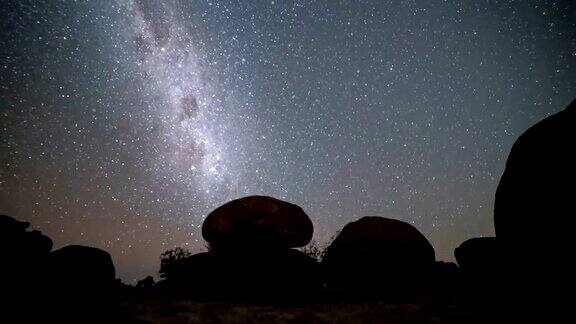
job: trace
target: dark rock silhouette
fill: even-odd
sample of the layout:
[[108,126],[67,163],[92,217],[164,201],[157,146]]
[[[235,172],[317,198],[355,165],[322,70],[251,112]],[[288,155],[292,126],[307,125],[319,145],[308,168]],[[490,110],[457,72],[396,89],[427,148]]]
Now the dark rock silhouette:
[[487,237],[483,238],[473,238],[463,242],[460,246],[455,249],[454,254],[459,266],[466,274],[474,276],[476,279],[485,278],[493,278],[500,271],[502,271],[503,266],[500,256],[500,247],[498,244],[498,240],[494,237]]
[[[488,302],[493,301],[497,303],[494,293],[502,291],[502,286],[506,271],[505,265],[501,256],[502,252],[502,247],[497,238],[493,237],[486,237],[484,238],[474,238],[467,240],[454,250],[454,254],[462,272],[461,291],[465,293],[471,300],[470,304],[479,305],[484,305]],[[486,308],[494,309],[493,305]]]
[[313,225],[306,213],[299,206],[270,197],[262,196],[250,196],[231,201],[219,207],[210,213],[205,220],[202,227],[202,234],[205,240],[209,243],[212,250],[227,249],[265,248],[270,249],[300,247],[305,245],[311,240],[313,232]]
[[52,322],[73,322],[96,323],[108,322],[112,317],[112,309],[108,299],[116,282],[114,266],[108,253],[98,249],[80,246],[70,246],[51,252],[53,241],[38,231],[28,231],[30,223],[18,221],[8,216],[0,216],[0,258],[2,262],[0,273],[2,280],[0,295],[6,309],[0,316],[0,321],[5,320],[26,323],[45,321]]
[[[512,147],[507,163],[496,192],[494,216],[496,236],[501,246],[501,256],[505,266],[500,275],[501,279],[500,294],[507,300],[514,300],[515,307],[501,306],[505,309],[520,309],[525,308],[533,310],[530,320],[536,318],[550,322],[559,322],[560,318],[570,316],[568,300],[561,297],[571,294],[576,286],[574,279],[575,266],[569,256],[573,254],[575,244],[573,239],[576,210],[574,199],[576,175],[576,99],[564,110],[541,121],[522,134]],[[509,305],[504,300],[499,305]],[[514,316],[514,312],[510,312],[510,317]]]
[[0,252],[3,258],[17,258],[24,262],[35,259],[45,257],[50,253],[53,244],[51,239],[46,236],[41,234],[38,230],[28,231],[30,223],[18,221],[10,216],[0,215]]
[[50,279],[58,290],[90,296],[110,294],[115,286],[115,268],[111,257],[109,253],[98,248],[76,245],[70,245],[54,251],[50,254],[49,267]]
[[463,277],[462,270],[456,264],[452,262],[436,261],[432,267],[430,272],[426,277],[426,283],[423,283],[423,287],[433,294],[440,295],[452,295],[460,293],[462,290],[462,285]]
[[501,243],[510,266],[516,266],[524,270],[545,271],[550,266],[541,261],[542,269],[537,269],[533,261],[535,257],[545,257],[549,260],[564,260],[566,255],[571,255],[574,245],[572,237],[575,222],[576,208],[574,204],[574,187],[576,180],[576,99],[564,110],[537,123],[520,136],[511,149],[505,168],[496,192],[494,217],[496,236]]
[[[576,176],[576,99],[565,110],[546,118],[530,128],[520,136],[513,146],[507,160],[505,169],[498,186],[495,198],[494,217],[495,229],[503,268],[499,275],[501,282],[498,293],[507,300],[499,303],[505,309],[528,308],[533,310],[530,320],[536,318],[554,322],[549,315],[553,315],[559,318],[568,315],[566,301],[555,297],[571,293],[575,285],[573,277],[576,268],[568,257],[573,254],[574,247],[573,234],[575,222],[576,208],[573,201]],[[509,300],[515,301],[515,306],[510,306]]]
[[29,231],[30,223],[19,221],[9,216],[0,215],[0,300],[2,300],[2,310],[0,314],[0,322],[10,322],[10,318],[17,318],[17,322],[35,322],[37,314],[42,313],[45,300],[45,291],[44,287],[45,279],[45,266],[53,244],[51,239],[43,235],[38,230]]
[[209,252],[190,255],[180,249],[174,249],[163,254],[161,273],[164,278],[163,286],[169,289],[201,297],[232,298],[250,299],[303,297],[308,293],[321,287],[318,261],[300,251],[291,248],[305,245],[311,240],[313,229],[311,221],[303,210],[299,206],[270,197],[260,196],[251,196],[232,201],[211,212],[203,223],[202,234],[211,246]]
[[10,216],[0,215],[0,258],[2,262],[0,269],[0,277],[3,278],[3,285],[5,290],[18,289],[25,290],[29,287],[37,286],[43,279],[43,273],[41,272],[53,245],[52,240],[37,230],[28,231],[30,223],[18,221]]
[[170,276],[164,281],[165,287],[192,297],[225,299],[229,298],[246,300],[271,299],[292,299],[297,298],[301,300],[308,298],[308,294],[315,292],[321,288],[320,283],[319,265],[314,259],[297,250],[291,249],[286,249],[267,254],[250,251],[222,254],[211,252],[198,253],[181,260],[173,269]]
[[73,322],[100,323],[111,322],[115,315],[112,299],[113,294],[119,291],[119,283],[115,278],[115,268],[109,253],[98,248],[76,245],[70,245],[54,251],[50,254],[47,269],[47,285],[50,298],[47,303],[48,309],[46,316],[52,322]]
[[458,265],[452,262],[438,261],[434,262],[433,271],[435,273],[439,273],[453,275],[451,274],[458,275],[461,271],[461,270]]
[[373,216],[369,216],[347,224],[327,249],[322,262],[328,287],[365,291],[375,291],[383,294],[416,288],[428,277],[435,262],[435,253],[433,247],[428,241],[415,227],[402,221]]

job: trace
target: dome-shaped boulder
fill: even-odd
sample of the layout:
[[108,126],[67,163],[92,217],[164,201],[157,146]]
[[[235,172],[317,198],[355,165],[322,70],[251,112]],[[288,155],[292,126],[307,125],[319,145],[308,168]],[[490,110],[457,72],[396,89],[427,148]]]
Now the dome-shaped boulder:
[[77,245],[69,245],[52,252],[49,261],[51,281],[56,288],[63,291],[79,293],[83,295],[96,295],[100,293],[109,293],[115,284],[115,268],[111,257],[109,253],[103,250],[97,248]]
[[219,207],[210,213],[204,221],[202,228],[202,234],[204,238],[210,245],[212,250],[216,251],[220,249],[257,248],[267,249],[300,247],[305,245],[311,240],[313,232],[313,225],[306,213],[298,206],[275,198],[263,196],[250,196],[231,201]]
[[362,289],[404,287],[411,286],[418,281],[418,277],[423,279],[431,270],[435,262],[435,253],[433,247],[428,241],[414,226],[401,221],[382,217],[369,216],[347,224],[327,249],[322,262],[329,286]]

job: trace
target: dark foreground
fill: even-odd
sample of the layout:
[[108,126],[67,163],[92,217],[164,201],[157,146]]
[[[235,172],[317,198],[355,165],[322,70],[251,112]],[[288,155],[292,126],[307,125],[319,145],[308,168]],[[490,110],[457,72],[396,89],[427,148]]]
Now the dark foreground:
[[118,309],[128,317],[124,322],[143,323],[291,323],[466,323],[475,322],[479,317],[456,301],[444,300],[440,301],[427,298],[399,300],[390,300],[355,302],[324,302],[300,304],[295,303],[283,304],[220,302],[203,302],[172,299],[143,298],[136,300],[124,300],[117,303]]

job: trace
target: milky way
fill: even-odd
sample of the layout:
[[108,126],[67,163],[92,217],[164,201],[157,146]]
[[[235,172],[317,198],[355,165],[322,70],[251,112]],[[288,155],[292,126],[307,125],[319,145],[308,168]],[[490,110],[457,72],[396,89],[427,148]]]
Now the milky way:
[[120,278],[130,282],[158,271],[160,253],[178,245],[197,252],[206,248],[199,229],[208,212],[226,201],[249,194],[267,194],[302,205],[315,224],[315,241],[325,242],[348,222],[368,214],[405,220],[420,229],[434,245],[438,259],[453,260],[453,249],[466,238],[493,234],[493,197],[511,145],[524,130],[542,118],[562,109],[576,96],[576,10],[571,1],[539,2],[352,1],[348,2],[274,1],[26,1],[8,1],[1,9],[0,58],[0,212],[30,222],[53,239],[56,247],[78,243],[103,248],[112,254]]
[[[132,73],[136,74],[136,79],[143,84],[137,91],[144,98],[143,113],[156,120],[158,124],[147,129],[155,137],[148,145],[155,150],[149,154],[154,171],[160,176],[178,180],[187,187],[185,192],[201,190],[200,194],[213,197],[218,188],[229,188],[238,182],[238,175],[233,173],[231,158],[228,153],[234,142],[236,135],[231,128],[231,116],[235,113],[236,109],[218,81],[218,77],[203,51],[203,45],[185,25],[175,12],[178,8],[164,5],[148,8],[137,2],[119,3],[121,9],[129,14],[124,22],[127,32],[123,34],[125,47],[117,55],[123,55],[124,50],[134,53],[127,59],[137,64]],[[147,9],[160,14],[159,18],[149,14]],[[219,192],[217,194],[227,196],[227,193]],[[196,193],[193,198],[198,199]]]

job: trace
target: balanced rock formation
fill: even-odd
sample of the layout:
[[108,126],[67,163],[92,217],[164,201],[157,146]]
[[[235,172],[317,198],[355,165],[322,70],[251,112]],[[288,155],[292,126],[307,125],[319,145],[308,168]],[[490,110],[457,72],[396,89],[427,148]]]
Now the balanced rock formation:
[[322,265],[325,272],[328,287],[364,290],[383,289],[382,293],[387,293],[386,289],[393,290],[408,288],[415,288],[419,281],[429,274],[435,263],[435,253],[433,247],[428,241],[415,227],[402,221],[373,216],[369,216],[347,224],[327,249],[322,261]]
[[313,232],[312,222],[299,206],[270,197],[260,196],[249,196],[229,202],[211,212],[203,222],[202,235],[209,244],[209,251],[189,256],[185,255],[170,264],[164,284],[167,288],[194,295],[221,298],[291,298],[297,295],[300,299],[312,290],[320,288],[319,266],[316,260],[293,248],[306,245],[311,239]]
[[311,221],[304,211],[298,206],[275,198],[263,196],[250,196],[231,201],[219,207],[210,213],[204,221],[202,228],[202,235],[214,251],[221,249],[234,249],[250,247],[267,248],[271,249],[300,247],[305,245],[311,240],[313,233],[313,226]]
[[[494,218],[496,235],[504,250],[506,260],[520,271],[532,271],[537,272],[550,270],[554,272],[566,266],[560,266],[554,270],[549,267],[555,263],[534,262],[534,258],[544,258],[553,262],[565,263],[566,257],[574,251],[573,231],[575,223],[576,206],[573,202],[576,182],[576,99],[564,110],[541,121],[522,134],[514,144],[509,155],[505,169],[496,192]],[[543,268],[537,270],[539,264]]]

